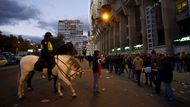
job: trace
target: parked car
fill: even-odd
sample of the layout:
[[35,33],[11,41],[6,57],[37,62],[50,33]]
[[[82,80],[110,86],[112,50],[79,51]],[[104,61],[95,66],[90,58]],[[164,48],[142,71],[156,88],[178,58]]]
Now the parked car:
[[8,63],[7,59],[3,56],[0,56],[0,66],[7,65]]
[[8,64],[16,64],[17,63],[16,60],[17,62],[15,55],[13,54],[9,56],[8,55],[7,61],[8,59]]
[[21,58],[22,58],[22,57],[27,55],[27,52],[24,51],[20,51],[20,53],[19,51],[15,57],[16,59],[16,63],[19,63]]

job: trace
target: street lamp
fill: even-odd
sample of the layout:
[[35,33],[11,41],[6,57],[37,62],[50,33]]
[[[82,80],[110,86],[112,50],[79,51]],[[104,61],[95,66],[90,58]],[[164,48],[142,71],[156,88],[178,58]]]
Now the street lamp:
[[108,12],[104,12],[104,14],[103,12],[101,17],[103,21],[108,22],[110,18],[110,16]]

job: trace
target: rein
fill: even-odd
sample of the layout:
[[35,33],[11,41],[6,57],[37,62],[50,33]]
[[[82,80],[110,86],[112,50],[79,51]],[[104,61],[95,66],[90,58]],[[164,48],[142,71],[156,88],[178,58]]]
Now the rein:
[[[60,66],[56,63],[56,64],[58,68],[61,72],[61,73],[65,75],[67,79],[68,77],[69,81],[71,77],[77,73],[78,72],[76,72],[71,75],[69,73],[67,74],[62,70]],[[57,63],[59,61],[67,67],[69,71],[71,71],[71,67],[70,67],[64,62],[58,58],[58,55],[56,59],[57,59]],[[71,59],[70,57],[69,61]]]

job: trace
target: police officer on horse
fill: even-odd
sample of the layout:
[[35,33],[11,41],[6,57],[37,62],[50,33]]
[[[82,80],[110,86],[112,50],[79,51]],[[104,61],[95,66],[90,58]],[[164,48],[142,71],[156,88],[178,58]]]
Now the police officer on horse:
[[44,38],[41,42],[42,48],[41,52],[41,56],[40,56],[45,63],[46,64],[44,64],[46,68],[47,66],[48,76],[48,81],[52,80],[51,79],[52,72],[52,68],[55,66],[55,62],[54,53],[53,55],[54,51],[51,39],[52,35],[50,32],[46,32],[44,36]]

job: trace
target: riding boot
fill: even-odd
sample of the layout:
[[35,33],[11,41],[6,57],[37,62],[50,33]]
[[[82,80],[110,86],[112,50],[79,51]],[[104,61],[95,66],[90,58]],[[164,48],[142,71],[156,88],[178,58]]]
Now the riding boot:
[[48,68],[48,81],[51,81],[52,77],[51,79],[52,72],[52,69],[50,68]]

